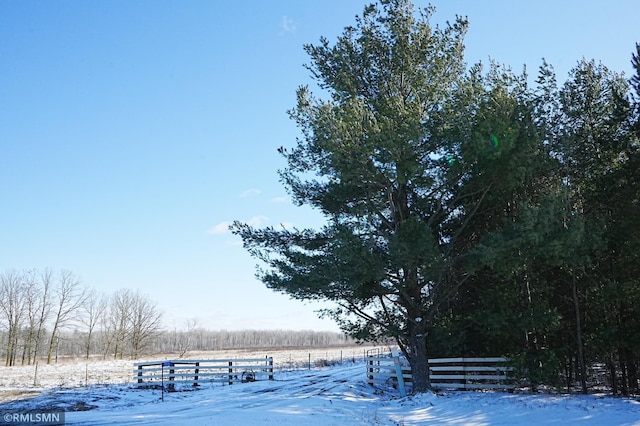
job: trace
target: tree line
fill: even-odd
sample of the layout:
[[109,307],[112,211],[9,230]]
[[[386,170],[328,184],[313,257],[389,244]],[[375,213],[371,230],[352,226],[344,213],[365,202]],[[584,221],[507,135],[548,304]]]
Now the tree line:
[[104,355],[110,354],[117,359],[127,355],[135,359],[148,349],[160,328],[162,314],[154,302],[140,293],[125,289],[117,291],[111,295],[101,294],[82,285],[78,276],[68,269],[55,272],[51,269],[38,270],[30,269],[22,271],[9,270],[0,274],[0,350],[4,351],[5,366],[32,364],[42,355],[48,364],[59,355],[65,355],[68,347],[81,348],[86,357],[95,352],[98,342]]
[[640,173],[640,44],[630,58],[637,74],[630,79],[594,60],[580,60],[570,72],[567,80],[559,86],[551,65],[543,62],[534,87],[529,87],[526,74],[515,76],[494,65],[484,80],[484,98],[479,105],[480,120],[475,124],[490,139],[481,151],[456,194],[475,189],[484,199],[473,215],[465,214],[473,204],[461,200],[458,205],[462,213],[455,221],[468,220],[452,248],[459,262],[450,274],[456,290],[435,308],[429,330],[434,354],[457,353],[468,355],[504,354],[514,361],[534,389],[541,383],[560,389],[587,392],[599,366],[606,368],[613,393],[638,393],[640,346]]
[[[257,330],[211,330],[199,327],[186,329],[170,329],[163,328],[157,331],[135,358],[132,351],[115,354],[113,350],[107,350],[107,343],[110,338],[109,332],[100,328],[93,331],[91,338],[86,326],[59,331],[54,348],[52,362],[55,362],[57,357],[79,359],[130,359],[158,354],[179,358],[186,357],[195,352],[208,351],[231,350],[306,348],[325,348],[355,345],[355,341],[342,333],[325,331]],[[24,364],[20,358],[13,364],[22,365],[35,362],[34,358],[29,361],[25,358]],[[0,344],[5,343],[7,336],[6,331],[0,331]],[[46,351],[40,349],[37,359],[46,360]]]
[[392,337],[412,364],[414,392],[430,390],[428,357],[507,355],[533,389],[542,384],[588,392],[595,366],[606,369],[613,392],[637,393],[640,356],[640,86],[640,44],[629,56],[636,73],[630,79],[594,60],[578,60],[565,82],[558,83],[552,65],[543,60],[533,84],[526,70],[518,75],[508,66],[493,62],[466,65],[463,45],[469,22],[461,16],[441,27],[429,24],[434,8],[415,10],[410,0],[382,0],[366,7],[333,43],[326,38],[304,47],[310,58],[309,72],[325,98],[315,96],[307,85],[297,89],[297,103],[289,113],[303,133],[294,146],[278,148],[287,165],[278,173],[296,204],[312,206],[324,215],[327,223],[320,229],[255,228],[237,221],[230,229],[242,238],[246,249],[261,262],[258,274],[267,287],[299,299],[331,300],[337,307],[326,311],[351,336],[368,342]]
[[175,353],[179,356],[183,356],[190,351],[200,351],[269,348],[273,349],[296,348],[325,348],[339,346],[347,346],[355,344],[354,340],[342,333],[337,332],[305,330],[300,331],[282,330],[210,330],[199,327],[193,327],[193,321],[190,328],[179,330],[165,330],[160,333],[153,346],[153,353]]
[[199,327],[196,320],[188,320],[182,328],[167,329],[161,322],[163,313],[151,299],[138,292],[125,289],[107,295],[82,286],[77,275],[67,270],[56,272],[50,269],[41,270],[30,269],[20,272],[12,270],[0,274],[0,353],[4,358],[6,366],[34,364],[39,358],[53,363],[59,357],[95,357],[120,359],[127,358],[136,359],[143,355],[158,353],[185,356],[188,352],[233,349],[307,347],[327,347],[354,344],[353,340],[342,333],[317,331],[258,330],[214,331]]

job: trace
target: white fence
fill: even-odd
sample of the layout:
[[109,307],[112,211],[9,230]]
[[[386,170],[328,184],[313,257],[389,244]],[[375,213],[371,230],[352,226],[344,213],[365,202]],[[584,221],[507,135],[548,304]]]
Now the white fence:
[[[508,364],[508,360],[501,357],[488,357],[486,358],[452,358],[430,359],[429,363],[430,377],[433,388],[439,389],[514,389],[509,373],[513,370]],[[366,366],[368,383],[372,385],[386,383],[391,380],[397,382],[398,376],[395,362],[399,362],[404,382],[411,382],[412,378],[410,366],[404,357],[395,357],[369,354],[366,358]]]
[[250,382],[262,379],[273,380],[273,357],[238,359],[198,360],[184,359],[134,363],[134,368],[133,372],[135,385],[139,387],[158,387],[166,385],[168,390],[175,390],[177,384],[188,385],[196,388],[204,383],[219,382],[231,384],[241,382]]

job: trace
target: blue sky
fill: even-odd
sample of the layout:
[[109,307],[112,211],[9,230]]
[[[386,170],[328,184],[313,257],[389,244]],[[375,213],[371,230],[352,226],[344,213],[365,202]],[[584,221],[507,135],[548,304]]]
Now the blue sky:
[[[83,284],[107,293],[123,288],[138,289],[154,300],[165,313],[166,327],[183,327],[185,319],[197,318],[199,325],[213,329],[337,329],[331,321],[316,319],[317,304],[306,304],[268,290],[254,278],[255,263],[225,227],[235,219],[263,226],[285,223],[300,226],[321,224],[317,213],[291,205],[276,173],[284,164],[276,149],[293,145],[299,133],[285,112],[295,104],[295,87],[311,83],[302,44],[317,42],[321,35],[333,40],[362,11],[365,1],[329,0],[318,2],[288,0],[231,2],[195,1],[31,1],[0,0],[0,270],[31,268],[69,269],[81,276]],[[433,23],[443,23],[458,14],[468,16],[471,25],[466,40],[468,63],[492,58],[519,71],[525,63],[530,74],[535,74],[543,56],[555,67],[560,82],[580,58],[595,58],[614,70],[631,74],[630,57],[640,39],[637,18],[640,14],[640,1],[538,1],[534,2],[451,0],[433,2],[437,9]]]

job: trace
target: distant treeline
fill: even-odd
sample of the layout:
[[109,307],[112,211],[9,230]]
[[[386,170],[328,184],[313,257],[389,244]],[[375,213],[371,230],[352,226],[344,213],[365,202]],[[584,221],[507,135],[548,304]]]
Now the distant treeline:
[[28,269],[21,271],[10,270],[0,273],[0,354],[3,358],[6,366],[32,364],[39,358],[49,363],[54,362],[60,357],[80,357],[125,358],[136,359],[143,355],[158,353],[176,353],[181,356],[190,351],[255,348],[304,347],[322,347],[354,344],[353,340],[341,333],[308,331],[258,331],[254,330],[234,331],[212,331],[198,327],[195,320],[187,321],[184,330],[167,330],[162,328],[162,312],[153,301],[146,296],[128,289],[118,290],[111,294],[102,294],[83,286],[75,273],[65,270],[60,271]]
[[[345,346],[354,345],[355,341],[341,333],[324,331],[251,330],[229,331],[215,331],[199,328],[192,330],[157,331],[145,347],[145,352],[137,355],[164,354],[174,354],[179,357],[187,355],[191,351],[199,351],[268,348],[311,348]],[[67,331],[58,333],[54,347],[52,361],[56,362],[57,358],[80,357],[120,358],[127,357],[133,358],[132,354],[113,353],[109,345],[110,334],[100,330],[92,336],[88,355],[86,345],[89,333],[75,330],[71,332]],[[44,349],[38,352],[38,357],[44,360],[47,356],[47,339],[43,338],[39,347]],[[7,331],[1,331],[0,336],[0,344],[5,349],[8,336]],[[25,358],[24,362],[15,362],[16,365],[34,363],[34,358],[29,361]],[[46,337],[50,333],[42,333]]]
[[212,331],[199,328],[194,330],[174,331],[164,331],[159,334],[152,348],[153,352],[162,353],[179,352],[195,350],[199,351],[206,350],[273,348],[328,347],[332,346],[353,345],[355,341],[342,333],[323,331],[252,330],[230,331]]

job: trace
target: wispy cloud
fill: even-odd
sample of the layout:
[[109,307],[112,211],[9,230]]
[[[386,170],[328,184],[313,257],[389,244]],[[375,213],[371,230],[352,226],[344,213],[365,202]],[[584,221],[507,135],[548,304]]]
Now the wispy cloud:
[[262,191],[256,188],[251,188],[244,191],[240,194],[240,197],[243,198],[254,197],[260,195]]
[[297,29],[297,25],[293,19],[285,15],[281,19],[281,33],[279,34],[295,33],[296,29]]
[[286,196],[279,196],[271,199],[271,202],[276,203],[285,203],[289,202],[289,198]]
[[229,229],[228,229],[232,222],[224,221],[217,224],[208,230],[207,233],[214,235],[219,235],[228,234],[230,233]]
[[258,215],[253,217],[246,222],[249,226],[256,227],[262,226],[264,224],[269,220],[269,218],[265,216]]

